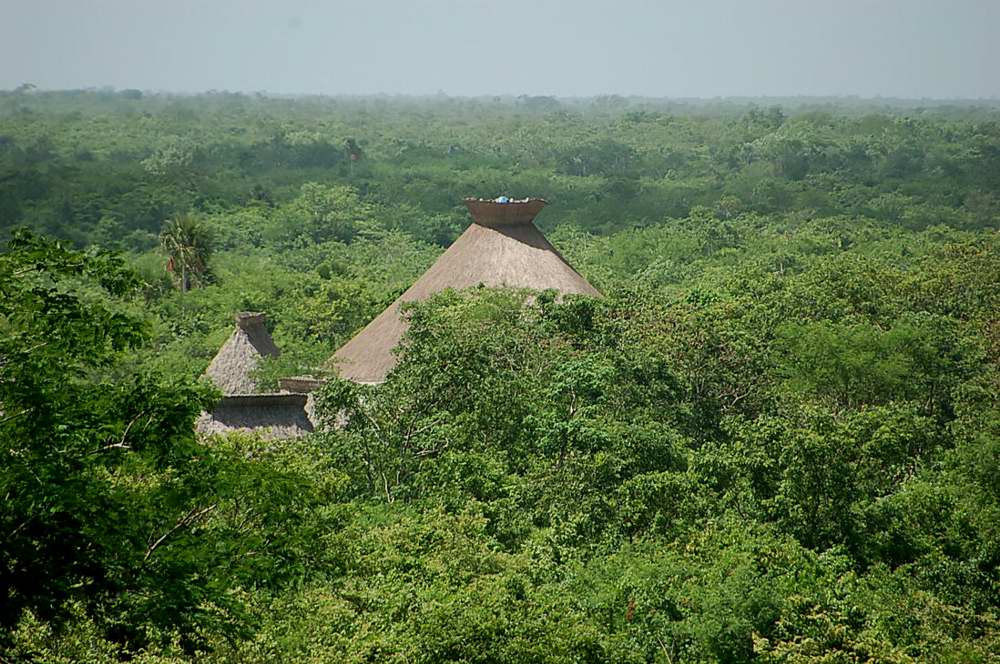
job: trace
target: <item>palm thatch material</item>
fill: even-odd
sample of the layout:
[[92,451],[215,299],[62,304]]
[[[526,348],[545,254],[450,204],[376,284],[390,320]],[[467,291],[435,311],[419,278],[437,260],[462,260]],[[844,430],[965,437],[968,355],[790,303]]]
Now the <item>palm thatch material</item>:
[[327,383],[325,380],[311,376],[294,376],[279,379],[279,386],[282,392],[291,392],[303,394],[308,394],[318,389]]
[[203,434],[218,434],[239,431],[257,434],[266,439],[277,439],[297,437],[314,431],[314,425],[307,415],[306,410],[307,395],[291,393],[277,393],[224,396],[211,414],[203,413],[196,423],[196,430]]
[[265,327],[266,316],[262,313],[242,312],[235,315],[236,327],[205,372],[224,394],[223,398],[210,413],[202,413],[196,424],[196,431],[205,434],[217,434],[235,431],[252,432],[268,439],[296,437],[314,431],[314,426],[307,412],[308,394],[276,393],[260,394],[253,373],[262,358],[278,356],[280,352]]
[[253,372],[257,367],[261,358],[278,356],[280,352],[271,337],[265,326],[266,317],[263,313],[241,312],[235,315],[236,328],[209,365],[206,373],[225,395],[240,395],[253,394],[259,390],[253,377]]
[[399,310],[403,303],[423,300],[447,288],[459,289],[478,286],[526,288],[538,290],[555,289],[561,293],[600,296],[599,292],[572,268],[531,222],[546,203],[543,199],[527,199],[505,203],[472,198],[464,200],[474,222],[405,293],[336,352],[326,366],[337,371],[342,377],[361,383],[381,383],[396,364],[394,350],[409,325]]

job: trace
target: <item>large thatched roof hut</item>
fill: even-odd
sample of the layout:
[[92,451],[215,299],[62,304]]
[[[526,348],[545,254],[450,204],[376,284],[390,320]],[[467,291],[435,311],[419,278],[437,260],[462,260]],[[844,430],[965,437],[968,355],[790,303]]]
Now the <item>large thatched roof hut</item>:
[[276,357],[281,353],[265,327],[266,319],[263,313],[242,312],[235,315],[236,327],[210,364],[205,373],[223,392],[223,397],[211,413],[203,413],[196,424],[196,430],[205,434],[241,431],[254,432],[266,438],[285,438],[297,436],[313,431],[314,426],[307,412],[308,395],[288,392],[260,393],[253,373],[263,357]]
[[397,361],[393,351],[409,325],[399,310],[402,303],[423,300],[447,288],[459,289],[477,286],[527,288],[539,290],[554,289],[562,293],[600,296],[599,292],[575,271],[532,223],[546,203],[543,199],[529,199],[504,202],[469,198],[464,201],[474,222],[406,292],[336,352],[328,362],[328,367],[337,370],[342,377],[361,383],[377,383],[383,381]]

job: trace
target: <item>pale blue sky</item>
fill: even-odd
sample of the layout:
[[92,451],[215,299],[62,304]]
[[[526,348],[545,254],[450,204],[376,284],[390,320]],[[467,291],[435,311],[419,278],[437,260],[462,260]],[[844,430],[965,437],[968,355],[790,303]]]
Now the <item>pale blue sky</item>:
[[663,97],[838,95],[953,98],[1000,98],[1000,0],[743,0],[640,1],[542,0],[466,1],[329,0],[0,0],[0,89],[30,82],[43,88],[114,87],[180,91],[226,90],[338,94],[398,93],[591,95],[611,93]]

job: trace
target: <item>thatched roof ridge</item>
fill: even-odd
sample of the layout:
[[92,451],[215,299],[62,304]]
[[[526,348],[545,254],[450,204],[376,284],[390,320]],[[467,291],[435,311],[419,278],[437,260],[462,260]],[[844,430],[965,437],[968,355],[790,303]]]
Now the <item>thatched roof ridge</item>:
[[281,353],[265,327],[266,318],[263,313],[253,312],[240,312],[235,315],[236,326],[232,334],[221,348],[205,372],[225,395],[246,394],[255,394],[258,389],[253,373],[262,357],[274,357]]
[[293,376],[291,377],[279,378],[279,388],[285,392],[292,392],[302,394],[308,394],[318,389],[326,384],[326,380],[310,376]]
[[542,198],[504,203],[477,199],[466,199],[466,203],[475,221],[405,293],[336,352],[327,364],[345,378],[361,383],[380,383],[397,363],[393,351],[409,325],[399,311],[403,303],[423,300],[448,288],[460,289],[478,286],[524,288],[538,290],[555,289],[561,293],[600,296],[599,292],[571,267],[531,222],[545,202]]

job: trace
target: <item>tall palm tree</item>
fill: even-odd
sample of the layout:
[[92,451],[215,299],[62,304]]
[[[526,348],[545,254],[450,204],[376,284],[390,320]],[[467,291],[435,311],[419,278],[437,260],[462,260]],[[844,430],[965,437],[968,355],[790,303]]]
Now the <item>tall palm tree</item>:
[[353,138],[347,138],[345,141],[345,151],[349,159],[349,172],[353,177],[354,167],[354,163],[363,157],[363,151]]
[[189,213],[183,213],[175,216],[165,224],[160,235],[160,246],[168,257],[167,269],[178,277],[182,292],[190,290],[193,282],[197,282],[207,271],[208,261],[213,249],[212,240],[207,228],[194,216]]

